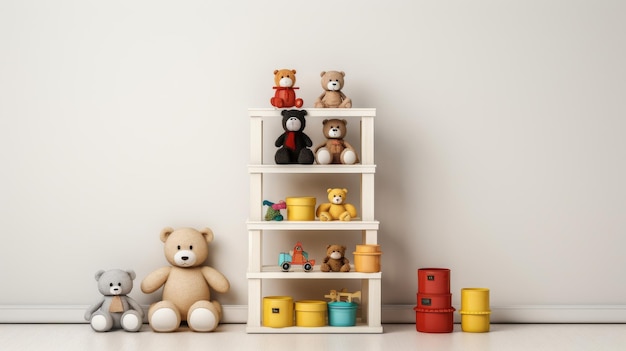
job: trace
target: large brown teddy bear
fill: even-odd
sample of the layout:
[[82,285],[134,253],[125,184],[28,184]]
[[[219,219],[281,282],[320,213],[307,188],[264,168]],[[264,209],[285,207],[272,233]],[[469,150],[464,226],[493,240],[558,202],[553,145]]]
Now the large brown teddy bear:
[[328,245],[326,250],[327,254],[320,268],[324,272],[349,272],[350,270],[349,260],[345,256],[346,247],[341,245]]
[[186,321],[191,330],[201,332],[207,332],[215,330],[221,318],[222,310],[221,305],[216,301],[211,301],[210,288],[221,293],[227,292],[230,287],[228,280],[218,271],[211,267],[203,265],[208,256],[208,245],[213,239],[213,232],[208,227],[200,231],[192,228],[183,228],[175,230],[169,227],[162,230],[160,238],[164,245],[165,258],[172,265],[163,267],[149,274],[141,283],[141,290],[145,293],[151,293],[163,286],[162,300],[151,305],[148,314],[148,321],[153,330],[159,332],[172,332],[178,329],[182,321]]
[[342,71],[322,71],[320,75],[321,77],[321,84],[324,91],[317,99],[314,104],[314,108],[352,108],[352,101],[341,90],[344,86],[344,79],[345,73]]
[[318,164],[354,164],[360,162],[356,151],[344,138],[347,133],[347,121],[344,119],[327,119],[323,121],[323,133],[326,138],[324,143],[319,145],[314,149],[315,159]]

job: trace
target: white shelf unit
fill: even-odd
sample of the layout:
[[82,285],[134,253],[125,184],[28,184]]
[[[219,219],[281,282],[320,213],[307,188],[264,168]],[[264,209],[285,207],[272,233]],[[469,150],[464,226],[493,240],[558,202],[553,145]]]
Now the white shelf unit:
[[[264,146],[275,148],[273,144],[264,145],[264,121],[279,126],[282,118],[280,109],[268,108],[249,109],[250,125],[250,163],[248,167],[250,186],[249,218],[247,222],[247,228],[249,239],[249,260],[247,276],[248,284],[248,320],[246,329],[247,333],[382,333],[381,316],[381,272],[373,273],[355,272],[353,266],[351,272],[321,272],[317,266],[312,272],[294,271],[282,272],[278,265],[263,265],[263,231],[353,231],[361,233],[361,242],[365,244],[377,244],[379,223],[374,216],[374,178],[376,167],[374,163],[374,118],[377,110],[372,108],[328,109],[307,108],[307,125],[320,124],[323,119],[336,118],[357,118],[360,122],[360,165],[276,165],[273,159],[264,161]],[[326,279],[359,280],[361,284],[361,317],[354,327],[339,327],[331,326],[307,328],[303,327],[270,328],[262,326],[262,289],[263,281],[274,279]],[[318,220],[310,221],[264,221],[264,213],[261,205],[264,198],[264,178],[277,174],[354,174],[360,177],[361,187],[360,191],[361,201],[360,217],[348,222],[335,221],[323,222]]]

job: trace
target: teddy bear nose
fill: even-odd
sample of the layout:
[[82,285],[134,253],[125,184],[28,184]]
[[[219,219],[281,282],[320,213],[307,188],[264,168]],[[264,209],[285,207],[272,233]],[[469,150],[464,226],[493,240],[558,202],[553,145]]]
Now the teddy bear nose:
[[182,256],[181,259],[185,261],[189,259],[189,257],[187,256]]

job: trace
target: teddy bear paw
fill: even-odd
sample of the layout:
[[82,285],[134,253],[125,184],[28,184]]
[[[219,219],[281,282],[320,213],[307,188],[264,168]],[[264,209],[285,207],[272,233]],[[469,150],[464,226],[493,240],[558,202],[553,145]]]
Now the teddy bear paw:
[[150,321],[150,325],[154,331],[159,332],[171,332],[176,330],[179,326],[179,322],[178,317],[176,311],[169,308],[162,308],[155,311],[152,315]]
[[338,219],[341,221],[351,221],[351,215],[346,211],[340,215]]
[[322,147],[317,151],[316,155],[316,159],[318,164],[326,165],[331,163],[332,159],[332,156],[329,151],[326,147]]
[[351,165],[356,163],[357,158],[356,153],[351,150],[346,149],[343,153],[341,159],[343,164],[346,164]]
[[122,327],[125,331],[135,332],[140,330],[142,325],[142,321],[141,317],[138,312],[134,311],[127,311],[122,317],[120,321]]
[[329,214],[325,213],[321,213],[319,216],[320,221],[328,221],[332,220],[332,219]]
[[92,329],[98,332],[103,332],[111,330],[113,323],[112,319],[105,316],[101,314],[97,314],[92,317],[90,323]]
[[218,324],[218,320],[214,313],[210,310],[206,308],[196,308],[190,315],[188,322],[190,328],[195,331],[200,332],[207,332],[215,330]]

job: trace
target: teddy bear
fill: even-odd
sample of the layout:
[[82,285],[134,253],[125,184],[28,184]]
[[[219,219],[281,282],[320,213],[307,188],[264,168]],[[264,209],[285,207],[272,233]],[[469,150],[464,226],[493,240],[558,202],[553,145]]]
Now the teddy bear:
[[208,244],[213,241],[214,235],[211,229],[205,228],[199,231],[193,228],[183,228],[175,229],[167,227],[160,232],[160,239],[164,244],[165,259],[171,264],[154,271],[145,277],[141,284],[141,290],[145,293],[151,293],[162,287],[162,300],[154,303],[150,307],[148,313],[148,321],[152,329],[157,332],[169,332],[176,331],[184,320],[190,329],[197,332],[208,332],[216,329],[222,316],[222,308],[219,302],[211,300],[211,289],[221,293],[227,292],[231,285],[224,275],[214,268],[203,265],[209,254]]
[[271,105],[278,108],[283,108],[295,107],[299,108],[303,106],[303,99],[299,98],[296,98],[295,90],[300,88],[294,87],[296,80],[296,70],[282,69],[278,70],[274,70],[274,80],[275,86],[272,88],[276,90],[274,96],[270,100]]
[[341,90],[344,86],[344,81],[345,73],[342,71],[322,71],[320,75],[321,77],[321,84],[324,91],[316,100],[313,107],[320,108],[352,108],[352,101]]
[[316,215],[322,221],[338,220],[343,221],[348,221],[357,216],[357,212],[355,206],[345,202],[348,190],[344,188],[329,188],[327,190],[329,203],[323,203],[319,205],[316,211]]
[[318,145],[314,150],[316,162],[319,164],[354,164],[359,162],[359,159],[355,149],[347,141],[343,140],[347,133],[347,121],[344,119],[325,119],[323,122],[323,133],[327,140],[322,144]]
[[308,112],[305,110],[284,110],[281,112],[282,118],[282,124],[284,131],[275,141],[275,146],[280,148],[275,152],[275,162],[278,164],[312,164],[315,158],[311,149],[308,148],[312,146],[312,140],[303,131],[306,125],[305,117]]
[[327,255],[324,260],[320,268],[324,272],[350,272],[350,267],[349,260],[345,256],[346,247],[342,245],[333,244],[327,246],[326,251]]
[[131,270],[112,269],[107,271],[103,270],[96,271],[95,278],[99,291],[103,296],[97,303],[89,307],[84,315],[85,320],[89,321],[92,329],[98,332],[104,332],[116,329],[122,329],[131,332],[139,331],[142,326],[143,322],[144,313],[140,305],[128,295],[131,291],[133,287],[133,281],[136,276],[135,272]]

